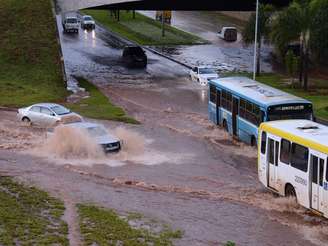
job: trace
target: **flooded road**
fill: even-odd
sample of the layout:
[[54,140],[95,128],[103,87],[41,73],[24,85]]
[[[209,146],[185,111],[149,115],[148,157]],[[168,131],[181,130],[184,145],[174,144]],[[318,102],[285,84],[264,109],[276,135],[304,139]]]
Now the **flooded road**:
[[[256,149],[234,141],[221,129],[211,124],[207,118],[207,91],[189,79],[185,68],[148,52],[150,62],[146,70],[129,70],[123,67],[120,61],[121,48],[114,45],[106,31],[97,25],[95,32],[81,32],[77,35],[60,33],[66,69],[71,80],[69,85],[74,87],[74,76],[84,76],[95,84],[116,104],[122,107],[132,116],[141,122],[140,126],[108,121],[96,121],[105,125],[109,132],[120,137],[124,143],[121,153],[105,156],[58,156],[45,137],[44,130],[25,126],[16,121],[15,112],[0,111],[0,174],[14,176],[42,187],[54,194],[64,198],[67,203],[89,202],[120,211],[140,212],[146,216],[169,224],[175,229],[184,231],[183,239],[175,241],[175,245],[218,245],[229,240],[234,241],[238,245],[323,245],[327,243],[327,220],[312,215],[286,198],[279,198],[264,190],[257,180],[256,165]],[[66,141],[72,136],[66,134],[61,140]]]
[[[222,72],[233,71],[238,71],[253,72],[253,56],[254,50],[253,45],[247,46],[243,45],[241,33],[242,26],[236,26],[218,15],[216,11],[172,11],[172,20],[171,25],[185,31],[196,35],[210,42],[210,44],[187,46],[155,47],[155,49],[174,58],[175,59],[191,66],[211,66]],[[261,52],[261,70],[264,72],[272,72],[271,57],[272,47],[263,42]],[[238,36],[236,42],[227,42],[221,39],[217,35],[218,31],[224,26],[234,26],[238,28]],[[141,11],[141,13],[152,18],[155,18],[155,11]]]

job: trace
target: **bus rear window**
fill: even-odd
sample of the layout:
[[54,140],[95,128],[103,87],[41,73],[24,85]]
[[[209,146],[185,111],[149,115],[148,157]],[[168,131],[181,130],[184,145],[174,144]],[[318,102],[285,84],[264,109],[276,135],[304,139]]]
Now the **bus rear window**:
[[270,121],[288,119],[305,119],[312,120],[312,104],[287,104],[283,105],[279,105],[271,106],[268,109],[268,120]]
[[290,162],[292,167],[293,167],[302,171],[307,172],[308,168],[308,158],[309,152],[308,148],[305,147],[295,143],[292,143],[291,154],[291,160]]

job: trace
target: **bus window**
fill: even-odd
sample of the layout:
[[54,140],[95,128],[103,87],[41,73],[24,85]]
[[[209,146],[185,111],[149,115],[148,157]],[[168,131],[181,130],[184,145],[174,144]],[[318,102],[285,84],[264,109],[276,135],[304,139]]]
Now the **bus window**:
[[326,181],[328,181],[328,158],[327,156],[326,163]]
[[274,164],[275,164],[274,161],[274,152],[275,154],[274,149],[274,140],[273,140],[269,138],[269,163]]
[[246,104],[246,109],[248,112],[252,112],[253,111],[253,107],[252,103],[251,103],[247,101]]
[[275,141],[275,146],[276,144],[275,149],[275,165],[278,166],[278,157],[279,143],[278,141]]
[[266,153],[266,148],[267,136],[266,132],[263,131],[261,137],[261,153],[264,154]]
[[227,109],[230,111],[232,111],[232,94],[228,92],[227,93]]
[[324,160],[322,159],[320,159],[319,174],[319,185],[322,186],[323,186],[323,180],[324,166]]
[[292,143],[291,154],[291,160],[290,162],[292,167],[296,168],[302,171],[307,172],[308,168],[308,158],[309,152],[308,148],[305,147],[295,143]]
[[247,120],[248,121],[257,126],[261,123],[261,114],[260,107],[246,100],[242,99],[240,99],[240,117]]
[[290,162],[290,141],[283,139],[281,141],[280,157],[280,161],[286,164],[289,164]]
[[278,105],[270,106],[268,109],[268,120],[270,121],[286,119],[307,119],[312,120],[312,114],[313,116],[312,108],[312,104],[285,104],[283,105]]
[[312,182],[316,184],[318,184],[318,179],[317,181],[318,177],[318,157],[316,156],[311,155],[311,159],[312,171]]
[[224,90],[222,90],[222,107],[231,112],[232,108],[232,94]]
[[245,118],[246,116],[246,101],[244,99],[240,99],[240,104],[239,115],[240,117]]
[[210,102],[214,103],[215,105],[216,103],[216,95],[217,97],[216,92],[216,87],[212,85],[210,85]]

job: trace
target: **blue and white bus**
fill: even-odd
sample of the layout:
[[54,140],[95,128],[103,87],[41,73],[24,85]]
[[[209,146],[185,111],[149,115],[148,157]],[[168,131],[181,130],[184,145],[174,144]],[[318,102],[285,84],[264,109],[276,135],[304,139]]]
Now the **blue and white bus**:
[[209,81],[209,101],[208,105],[209,119],[216,124],[221,126],[236,138],[252,145],[256,145],[258,137],[258,128],[261,122],[285,119],[304,119],[313,120],[313,107],[311,102],[258,82],[245,77],[227,77],[225,78],[220,78]]

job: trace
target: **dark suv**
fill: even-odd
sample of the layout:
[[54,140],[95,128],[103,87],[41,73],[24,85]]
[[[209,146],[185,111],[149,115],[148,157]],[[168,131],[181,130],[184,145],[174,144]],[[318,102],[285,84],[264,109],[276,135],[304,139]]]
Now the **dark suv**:
[[147,57],[144,50],[139,46],[126,46],[123,50],[122,58],[127,67],[134,67],[143,68],[147,66]]

